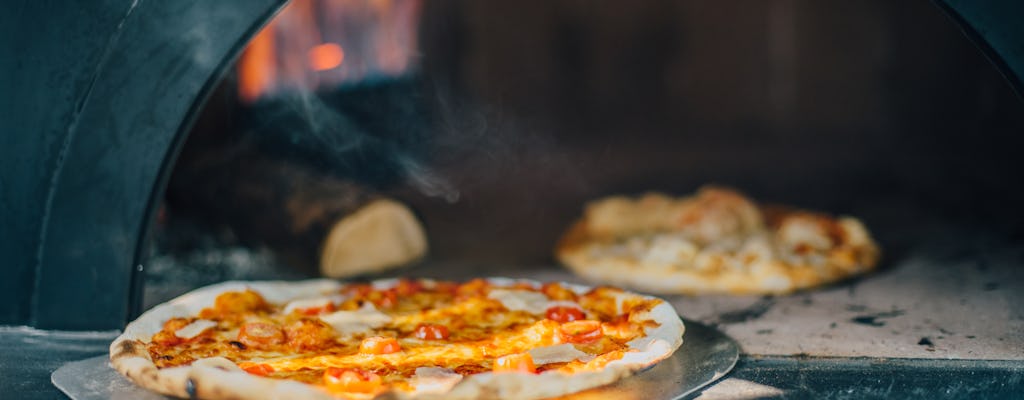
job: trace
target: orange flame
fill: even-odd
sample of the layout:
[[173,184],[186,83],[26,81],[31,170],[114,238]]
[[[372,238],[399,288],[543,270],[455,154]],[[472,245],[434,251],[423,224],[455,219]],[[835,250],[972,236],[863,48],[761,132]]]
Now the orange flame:
[[257,34],[243,52],[238,63],[238,87],[239,95],[244,102],[254,102],[260,95],[268,90],[274,82],[276,74],[275,51],[275,41],[273,29],[264,29]]
[[359,81],[370,76],[399,76],[409,69],[415,53],[418,20],[422,0],[293,0],[260,32],[255,36],[238,61],[238,94],[242,102],[251,103],[269,93],[281,91],[307,91],[336,87],[347,82]]
[[333,43],[325,43],[312,47],[307,54],[309,60],[310,68],[316,71],[321,71],[333,69],[341,65],[344,59],[344,52],[340,45]]

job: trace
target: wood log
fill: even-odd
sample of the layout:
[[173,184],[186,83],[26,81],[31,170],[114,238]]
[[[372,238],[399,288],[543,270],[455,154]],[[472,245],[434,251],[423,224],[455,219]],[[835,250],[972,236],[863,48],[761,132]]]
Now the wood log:
[[285,262],[308,273],[336,278],[376,272],[412,262],[422,257],[427,251],[426,235],[418,219],[408,207],[355,183],[294,162],[270,157],[260,153],[254,145],[235,144],[229,147],[207,146],[200,150],[183,153],[168,186],[167,201],[173,212],[193,214],[209,222],[226,224],[242,242],[251,245],[265,245],[276,251]]

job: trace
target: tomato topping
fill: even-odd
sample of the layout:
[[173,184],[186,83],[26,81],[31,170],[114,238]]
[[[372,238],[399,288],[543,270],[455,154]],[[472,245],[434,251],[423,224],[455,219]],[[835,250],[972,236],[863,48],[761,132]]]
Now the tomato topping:
[[546,312],[546,318],[562,323],[585,319],[586,317],[582,310],[574,307],[564,306],[555,306],[547,309]]
[[284,344],[285,340],[285,333],[278,325],[270,323],[258,322],[252,322],[241,325],[237,337],[238,341],[249,347],[260,348],[265,348],[274,345]]
[[453,294],[457,291],[460,286],[458,283],[447,281],[440,281],[434,283],[433,291],[440,293]]
[[564,287],[557,282],[550,282],[544,284],[541,289],[542,292],[550,298],[554,300],[558,300],[575,301],[577,297],[575,293],[569,289]]
[[602,331],[605,335],[620,339],[628,339],[642,333],[642,329],[638,324],[630,322],[628,313],[602,324]]
[[336,308],[334,304],[330,302],[326,302],[324,305],[320,306],[307,308],[295,309],[295,311],[300,313],[304,315],[311,316],[332,312],[336,310]]
[[366,297],[377,306],[383,308],[390,308],[395,306],[398,301],[398,295],[394,289],[390,289],[386,290],[372,292]]
[[163,326],[164,331],[173,333],[189,325],[192,321],[188,318],[172,318],[167,320]]
[[248,312],[259,311],[266,311],[270,309],[269,305],[260,294],[250,289],[243,292],[226,292],[216,297],[213,307],[204,309],[199,314],[200,318],[208,318],[206,319],[241,315]]
[[353,297],[348,301],[355,301],[364,300],[372,302],[378,307],[387,308],[397,305],[398,295],[396,288],[382,290],[378,290],[369,284],[351,284],[342,289],[343,293],[348,294]]
[[329,325],[317,319],[301,319],[286,326],[284,330],[288,345],[290,347],[297,350],[309,350],[320,349],[334,344],[335,332]]
[[402,279],[395,285],[394,290],[399,296],[409,296],[416,293],[422,291],[424,287],[423,283],[417,280]]
[[448,329],[445,325],[435,324],[421,323],[423,324],[418,325],[414,332],[414,336],[420,339],[429,340],[443,340],[448,338],[450,334]]
[[239,367],[243,369],[247,373],[260,376],[266,376],[275,371],[271,366],[266,364],[246,363],[239,363]]
[[359,297],[364,296],[370,292],[374,291],[372,285],[363,283],[357,283],[355,284],[350,284],[341,289],[342,293],[347,295]]
[[533,362],[532,357],[529,353],[523,352],[525,353],[510,354],[496,359],[493,365],[493,372],[517,372],[536,373],[536,368]]
[[377,391],[382,387],[383,383],[382,378],[375,373],[358,369],[329,367],[324,373],[323,378],[324,384],[329,392],[345,392],[372,393]]
[[478,278],[462,284],[456,289],[456,294],[461,297],[471,297],[485,294],[487,289],[490,287],[490,283],[482,279]]
[[381,337],[370,337],[362,340],[360,345],[359,352],[365,354],[389,354],[401,351],[401,347],[399,343],[395,338],[385,337]]
[[182,328],[190,324],[192,320],[185,318],[171,318],[163,324],[163,329],[152,337],[151,341],[155,343],[167,346],[173,346],[185,342],[186,340],[177,336],[175,333]]
[[592,320],[580,320],[564,323],[559,328],[559,333],[563,341],[570,343],[588,343],[600,339],[603,335],[600,322]]

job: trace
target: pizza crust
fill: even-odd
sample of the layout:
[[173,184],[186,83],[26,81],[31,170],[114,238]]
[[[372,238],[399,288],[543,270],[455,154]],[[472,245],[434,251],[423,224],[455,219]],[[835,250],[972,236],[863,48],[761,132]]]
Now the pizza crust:
[[[819,214],[776,207],[760,207],[736,192],[726,189],[705,187],[695,196],[674,200],[662,194],[649,194],[634,200],[618,196],[592,202],[582,219],[573,224],[556,247],[556,257],[572,271],[588,280],[662,294],[781,294],[834,282],[870,271],[878,264],[879,250],[862,222],[852,217],[833,218]],[[746,251],[757,261],[741,264],[740,253]],[[659,241],[670,244],[669,251],[658,252]],[[809,256],[788,252],[798,247]]]
[[[202,309],[213,305],[215,298],[223,292],[251,289],[257,291],[269,302],[281,304],[300,299],[327,295],[341,288],[343,284],[330,280],[317,279],[297,282],[227,282],[198,289],[153,308],[128,325],[123,333],[110,345],[110,358],[113,368],[140,386],[167,395],[184,398],[221,399],[336,399],[332,395],[314,386],[294,381],[266,378],[245,373],[227,359],[200,359],[188,366],[158,369],[146,349],[146,341],[162,329],[163,322],[171,318],[196,315]],[[673,307],[664,301],[647,312],[636,314],[637,321],[652,320],[658,326],[645,328],[646,336],[628,343],[630,350],[621,359],[610,362],[600,370],[569,374],[553,370],[538,374],[486,372],[467,376],[445,393],[428,392],[384,392],[374,398],[419,399],[489,399],[496,398],[537,399],[564,395],[607,384],[647,368],[668,357],[681,345],[685,327]],[[498,285],[525,283],[540,287],[540,282],[519,279],[489,278],[489,282]],[[374,287],[389,288],[396,284],[396,279],[373,281]],[[579,295],[592,289],[586,286],[562,283]],[[628,293],[632,296],[651,298],[643,295]]]

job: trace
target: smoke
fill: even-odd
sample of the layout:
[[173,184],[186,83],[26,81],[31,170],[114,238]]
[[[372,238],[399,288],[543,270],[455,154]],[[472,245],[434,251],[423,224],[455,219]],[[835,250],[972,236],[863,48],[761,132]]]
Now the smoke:
[[444,199],[447,203],[456,203],[460,197],[460,193],[449,181],[421,163],[415,160],[408,158],[402,158],[401,162],[406,172],[408,179],[412,186],[428,197],[435,197]]
[[328,171],[335,175],[352,179],[381,190],[404,182],[425,196],[439,198],[451,203],[458,201],[460,193],[448,179],[428,165],[434,138],[426,108],[420,101],[419,86],[412,80],[404,79],[365,83],[323,92],[299,92],[283,94],[257,102],[250,111],[252,118],[249,130],[267,152]]

